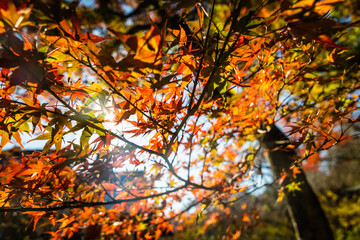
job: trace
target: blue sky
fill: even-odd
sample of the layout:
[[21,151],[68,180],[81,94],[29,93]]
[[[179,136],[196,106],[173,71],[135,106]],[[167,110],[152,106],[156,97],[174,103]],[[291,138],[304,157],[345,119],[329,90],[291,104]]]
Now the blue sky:
[[81,0],[80,3],[81,4],[87,7],[93,6],[95,4],[95,0]]

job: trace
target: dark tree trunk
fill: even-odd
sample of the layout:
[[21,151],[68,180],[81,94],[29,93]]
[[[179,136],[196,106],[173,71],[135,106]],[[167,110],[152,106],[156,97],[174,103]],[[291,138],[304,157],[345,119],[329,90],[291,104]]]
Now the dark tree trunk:
[[[297,191],[289,193],[285,190],[285,194],[286,202],[290,217],[298,240],[333,240],[334,238],[327,219],[313,190],[307,181],[303,170],[298,166],[301,172],[297,174],[295,179],[286,178],[282,184],[284,186],[293,181],[300,184],[301,191]],[[270,164],[274,175],[277,179],[282,175],[283,170],[289,172],[290,167],[293,166],[296,155],[295,151],[291,150],[291,151],[284,150],[284,147],[290,143],[289,139],[274,125],[270,131],[266,133],[263,139],[263,146],[265,147],[266,157]]]

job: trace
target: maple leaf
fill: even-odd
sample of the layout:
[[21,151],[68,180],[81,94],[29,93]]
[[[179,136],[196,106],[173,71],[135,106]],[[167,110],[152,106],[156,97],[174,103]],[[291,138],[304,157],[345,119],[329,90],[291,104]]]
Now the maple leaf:
[[111,32],[128,46],[135,54],[134,59],[146,63],[151,63],[158,64],[157,61],[161,56],[161,51],[160,53],[161,48],[160,43],[161,45],[161,37],[160,33],[156,29],[156,28],[152,26],[149,31],[145,34],[144,38],[136,37],[118,32],[114,30],[110,29],[108,30]]

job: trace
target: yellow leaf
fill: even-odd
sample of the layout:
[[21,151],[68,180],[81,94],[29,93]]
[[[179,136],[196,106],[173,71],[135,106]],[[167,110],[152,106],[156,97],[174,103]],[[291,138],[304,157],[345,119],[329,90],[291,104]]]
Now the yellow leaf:
[[174,187],[177,183],[176,181],[172,180],[170,180],[170,184],[169,182],[170,187]]
[[0,131],[0,136],[1,140],[0,147],[0,151],[1,153],[1,149],[9,142],[9,135],[8,133],[4,131]]
[[24,149],[26,148],[22,145],[21,140],[21,138],[19,132],[16,132],[12,134],[12,135],[18,144]]
[[320,2],[317,2],[315,6],[314,12],[318,13],[319,15],[323,15],[327,13],[329,11],[336,5],[340,3],[344,2],[344,0],[324,0]]
[[277,202],[281,202],[283,200],[284,196],[285,195],[283,191],[279,190],[278,193],[278,197],[276,201]]
[[137,227],[137,230],[142,231],[147,229],[147,224],[142,222],[140,222]]
[[161,170],[162,169],[162,165],[161,165],[158,163],[154,163],[151,169],[149,170],[151,171],[155,170],[155,175],[159,175],[158,174]]

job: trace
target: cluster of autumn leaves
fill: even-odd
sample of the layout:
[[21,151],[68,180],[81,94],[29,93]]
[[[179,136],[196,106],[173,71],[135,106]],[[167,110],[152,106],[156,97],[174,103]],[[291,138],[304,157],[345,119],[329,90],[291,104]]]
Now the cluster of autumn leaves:
[[[70,237],[84,227],[95,234],[126,236],[157,239],[166,232],[173,231],[171,220],[188,221],[181,211],[169,207],[187,197],[195,201],[194,206],[225,205],[234,201],[250,188],[243,184],[255,172],[262,173],[254,158],[259,151],[261,134],[276,122],[291,128],[295,141],[292,147],[298,148],[303,160],[343,140],[345,131],[341,126],[357,108],[358,95],[348,95],[359,87],[352,70],[347,72],[334,70],[333,76],[321,74],[333,54],[340,56],[346,47],[335,42],[324,30],[341,31],[351,26],[339,23],[322,16],[340,1],[300,1],[296,5],[285,0],[275,4],[265,1],[251,8],[235,1],[228,3],[200,3],[182,10],[191,35],[180,25],[175,27],[156,23],[161,17],[154,11],[148,15],[149,29],[132,35],[124,33],[123,29],[136,22],[136,18],[121,26],[111,22],[108,27],[100,20],[93,26],[82,24],[89,10],[74,3],[31,1],[21,6],[6,0],[1,4],[0,39],[1,44],[0,123],[1,148],[10,143],[16,143],[23,147],[24,141],[45,141],[44,148],[29,155],[4,158],[0,164],[0,206],[2,212],[21,211],[31,215],[35,227],[40,218],[57,227],[51,234],[54,239],[64,236]],[[143,170],[143,176],[131,177],[131,171]],[[96,34],[96,27],[104,30],[106,34]],[[177,6],[169,4],[169,12]],[[228,234],[236,237],[238,231]],[[244,215],[245,222],[249,222],[248,216]],[[122,177],[125,170],[129,176]],[[220,221],[210,217],[209,221]],[[109,112],[113,118],[107,119]]]

